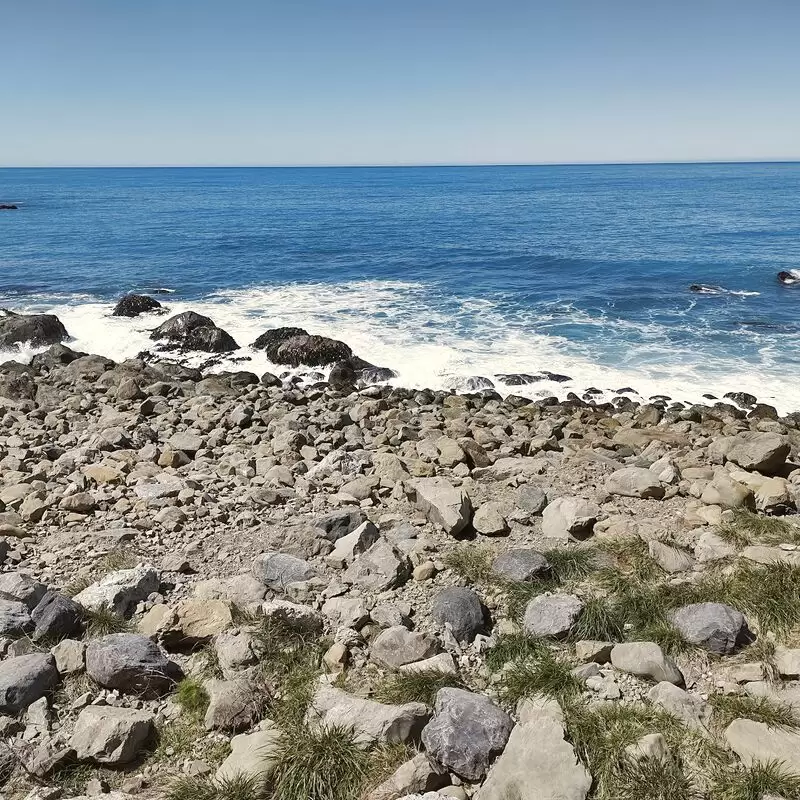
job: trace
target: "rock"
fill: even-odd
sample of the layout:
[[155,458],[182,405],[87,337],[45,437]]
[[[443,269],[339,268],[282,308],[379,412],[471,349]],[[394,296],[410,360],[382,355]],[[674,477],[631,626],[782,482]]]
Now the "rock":
[[371,652],[371,658],[383,666],[390,668],[398,668],[404,665],[423,660],[435,654],[438,648],[435,640],[428,636],[410,631],[402,626],[393,626],[382,631],[372,643]]
[[292,367],[305,366],[313,367],[318,366],[323,366],[352,357],[352,350],[343,342],[326,337],[306,334],[300,334],[285,339],[274,349],[268,347],[268,355],[274,363],[288,365]]
[[711,505],[717,505],[727,508],[753,507],[753,492],[746,486],[723,474],[718,474],[705,487],[701,496],[702,502]]
[[506,580],[516,582],[529,582],[546,576],[550,571],[550,564],[542,553],[532,549],[511,549],[503,552],[494,559],[491,570],[497,575]]
[[178,347],[183,350],[195,350],[214,353],[220,353],[231,352],[238,349],[238,345],[228,333],[218,328],[210,318],[188,311],[169,318],[151,333],[151,339],[158,340],[165,340],[172,346]]
[[667,681],[663,681],[656,684],[648,693],[648,699],[655,705],[659,706],[685,724],[690,727],[698,727],[704,724],[706,716],[705,704],[699,696],[691,695],[683,689]]
[[59,676],[53,656],[48,653],[33,653],[29,654],[8,658],[0,662],[0,713],[16,714],[43,696],[59,682]]
[[62,675],[80,672],[84,669],[85,646],[83,642],[71,639],[64,639],[51,649],[51,652],[54,657],[57,670]]
[[650,642],[629,642],[615,645],[611,652],[611,663],[618,670],[658,682],[665,681],[679,685],[683,683],[683,675],[671,659],[667,657],[656,643]]
[[554,500],[545,508],[542,517],[542,529],[544,537],[559,539],[584,538],[590,535],[600,513],[600,508],[595,503],[578,498],[568,498],[562,497]]
[[224,631],[233,622],[230,604],[220,600],[207,600],[187,599],[178,606],[177,613],[177,619],[181,634],[181,641],[185,644],[196,644],[208,641],[214,636]]
[[523,622],[523,628],[529,635],[561,638],[567,636],[572,627],[582,612],[584,604],[577,596],[569,594],[538,595],[529,601],[526,607]]
[[87,492],[81,492],[64,497],[60,502],[59,506],[62,510],[73,513],[84,514],[90,513],[96,508],[97,503],[93,496]]
[[193,457],[198,451],[202,449],[204,445],[203,438],[195,434],[187,432],[179,432],[172,435],[168,441],[169,446],[174,450],[183,452]]
[[26,344],[32,347],[41,347],[45,345],[61,343],[64,339],[69,338],[69,334],[56,315],[40,314],[25,315],[16,313],[0,308],[0,349],[13,349],[15,345]]
[[422,741],[428,756],[444,767],[462,778],[473,782],[480,781],[485,775],[492,760],[502,752],[514,726],[513,720],[487,697],[456,688],[443,688],[437,692],[434,717],[422,732]]
[[782,678],[794,680],[800,678],[800,649],[796,648],[788,648],[780,646],[776,648],[775,657],[775,667]]
[[226,680],[212,678],[204,682],[204,686],[209,696],[209,703],[204,719],[204,725],[207,730],[219,729],[236,731],[248,728],[259,718],[259,713],[263,698],[259,697],[259,692],[253,684],[245,678],[237,678]]
[[118,301],[111,316],[136,317],[144,313],[149,313],[161,309],[162,305],[155,299],[146,295],[131,294],[127,294]]
[[378,530],[370,521],[365,521],[354,530],[337,540],[334,548],[327,558],[330,564],[350,564],[355,557],[362,554],[378,541],[380,535]]
[[[444,785],[448,780],[447,776],[439,774],[433,769],[427,756],[423,753],[417,753],[414,757],[400,765],[393,774],[377,787],[367,794],[364,800],[395,800],[410,793],[430,792]],[[436,794],[437,800],[441,800],[442,795]]]
[[322,614],[339,626],[358,630],[363,627],[369,619],[369,613],[363,599],[358,597],[337,597],[326,600],[322,608]]
[[767,475],[776,473],[783,467],[790,452],[790,446],[785,437],[774,433],[748,432],[739,433],[732,439],[726,453],[727,460],[731,461],[746,470],[759,472]]
[[89,706],[81,711],[76,722],[74,731],[70,740],[70,745],[79,760],[92,760],[98,763],[116,765],[128,763],[134,759],[152,734],[154,717],[149,711],[107,706]]
[[288,584],[306,581],[314,575],[314,571],[306,561],[291,555],[279,552],[272,551],[259,555],[254,559],[252,569],[254,576],[265,585],[272,589],[285,589]]
[[86,650],[86,673],[96,682],[105,688],[147,696],[156,696],[171,689],[182,676],[180,668],[166,656],[156,643],[142,635],[118,632],[90,641]]
[[71,599],[54,591],[48,591],[31,613],[31,618],[35,626],[33,637],[34,641],[45,639],[60,639],[79,634],[82,629],[83,608]]
[[84,608],[94,611],[106,608],[121,616],[126,616],[133,612],[137,604],[159,589],[159,580],[157,572],[147,564],[133,568],[111,572],[76,595],[73,599]]
[[354,585],[360,588],[378,592],[387,590],[401,585],[407,581],[411,573],[411,566],[409,560],[396,548],[384,539],[380,539],[364,553],[356,558],[350,566],[342,575],[343,582]]
[[648,550],[651,557],[666,572],[671,574],[691,570],[694,564],[694,560],[690,553],[680,548],[668,545],[655,539],[648,540]]
[[671,622],[688,642],[702,647],[710,652],[720,655],[732,653],[740,645],[746,642],[750,635],[745,618],[738,610],[721,603],[697,603],[681,607],[672,613]]
[[483,607],[477,594],[468,588],[452,587],[442,591],[434,598],[431,608],[431,615],[436,622],[443,627],[448,627],[457,641],[462,642],[472,642],[476,635],[484,630],[485,622]]
[[40,601],[46,592],[46,586],[25,573],[17,572],[0,573],[0,595],[22,601],[31,612]]
[[666,490],[653,472],[648,469],[637,467],[626,467],[612,473],[606,481],[605,488],[609,494],[648,499],[663,499]]
[[234,779],[238,776],[253,780],[256,784],[255,789],[263,789],[271,776],[277,761],[277,748],[280,737],[280,731],[270,720],[261,723],[261,729],[252,733],[235,735],[230,742],[231,752],[219,767],[215,775],[216,782]]
[[563,723],[560,718],[544,711],[535,710],[527,713],[526,720],[514,728],[502,753],[490,771],[487,779],[475,796],[475,800],[562,800],[584,800],[592,784],[591,776],[577,758],[573,746],[566,741]]
[[322,632],[324,622],[323,615],[310,606],[303,605],[284,600],[272,600],[264,603],[261,609],[264,618],[269,621],[277,623],[292,631],[301,631],[307,633],[318,634]]
[[444,675],[456,676],[458,672],[455,662],[452,655],[448,653],[441,653],[422,660],[406,664],[399,667],[399,672],[407,674],[417,672],[438,673]]
[[19,635],[32,627],[31,614],[25,604],[18,600],[5,599],[0,596],[0,636],[12,636]]
[[472,509],[469,497],[462,489],[454,487],[450,482],[443,478],[435,477],[418,479],[413,482],[413,487],[416,494],[416,503],[418,508],[425,513],[429,521],[439,526],[449,535],[455,535],[461,532],[469,523]]
[[724,737],[728,745],[739,757],[746,766],[758,763],[766,763],[773,762],[783,767],[784,771],[793,774],[800,774],[800,732],[769,727],[764,723],[748,719],[735,719],[725,730]]
[[320,530],[329,541],[335,542],[354,531],[365,522],[365,514],[357,505],[338,509],[316,518],[313,525]]
[[489,536],[498,536],[506,534],[510,531],[499,504],[492,502],[485,502],[475,511],[472,522],[475,531],[481,534]]
[[721,560],[735,556],[737,552],[736,548],[713,531],[706,531],[701,534],[696,543],[694,553],[699,563],[707,563]]
[[539,487],[532,485],[526,485],[519,487],[516,496],[516,506],[522,510],[532,515],[536,515],[541,514],[547,505],[548,500],[545,492]]
[[308,719],[310,724],[328,727],[337,726],[352,728],[358,743],[382,743],[411,742],[417,740],[429,717],[429,712],[426,706],[420,703],[409,703],[397,706],[384,704],[352,695],[334,687],[322,684],[316,691],[309,708]]
[[293,337],[298,336],[308,336],[309,334],[305,329],[296,327],[282,327],[268,330],[256,338],[251,347],[257,350],[265,350],[268,358],[274,363],[278,363],[277,358],[277,353],[278,349],[284,342]]
[[661,733],[653,733],[644,735],[636,742],[630,745],[625,748],[625,753],[627,757],[635,761],[648,760],[654,760],[666,763],[670,760],[671,754],[665,738]]

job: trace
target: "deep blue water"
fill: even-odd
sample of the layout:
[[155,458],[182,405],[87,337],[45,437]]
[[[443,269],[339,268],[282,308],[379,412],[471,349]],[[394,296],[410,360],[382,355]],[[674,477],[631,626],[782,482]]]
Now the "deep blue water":
[[[574,388],[630,384],[642,392],[669,391],[677,395],[742,387],[790,406],[800,359],[800,291],[776,281],[778,270],[800,269],[800,164],[718,164],[432,168],[0,169],[0,202],[18,202],[20,211],[0,213],[0,303],[13,309],[52,308],[62,315],[81,346],[122,357],[144,336],[141,322],[127,329],[103,316],[107,304],[126,290],[167,287],[176,310],[190,306],[208,312],[246,344],[251,333],[287,321],[340,337],[397,367],[407,383],[449,384],[466,375],[549,369],[574,376]],[[724,293],[699,295],[688,290],[693,282],[725,287]]]

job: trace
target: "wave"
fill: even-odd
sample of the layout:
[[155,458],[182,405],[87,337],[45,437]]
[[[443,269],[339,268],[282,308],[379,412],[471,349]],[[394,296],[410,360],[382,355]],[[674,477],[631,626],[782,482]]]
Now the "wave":
[[[214,369],[247,369],[260,374],[266,371],[282,374],[287,371],[247,345],[268,328],[293,325],[347,342],[358,356],[399,372],[393,383],[407,387],[466,390],[469,377],[487,377],[501,394],[515,393],[530,397],[580,395],[589,387],[599,390],[598,400],[613,398],[622,387],[634,387],[642,399],[662,394],[685,402],[708,402],[704,394],[720,396],[731,390],[748,392],[786,412],[797,408],[796,390],[782,345],[754,331],[746,342],[753,350],[752,358],[714,346],[700,327],[703,319],[690,320],[683,314],[667,322],[616,321],[601,313],[596,316],[563,303],[521,308],[483,298],[456,298],[424,283],[405,281],[357,281],[341,284],[311,283],[252,287],[218,292],[197,301],[164,300],[170,314],[192,309],[213,319],[243,346],[231,359],[223,359]],[[96,297],[62,295],[36,298],[15,310],[57,313],[73,337],[72,347],[123,361],[153,347],[148,334],[164,317],[146,316],[132,319],[109,316],[113,304]],[[545,378],[524,386],[497,376],[544,371],[566,375],[571,379],[563,382]],[[207,353],[189,356],[188,363],[199,365],[208,359]],[[35,352],[28,348],[21,357],[29,358]]]

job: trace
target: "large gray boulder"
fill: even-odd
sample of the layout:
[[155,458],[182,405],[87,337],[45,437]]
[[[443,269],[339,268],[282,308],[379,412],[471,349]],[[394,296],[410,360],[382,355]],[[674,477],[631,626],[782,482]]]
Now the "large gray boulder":
[[665,489],[655,474],[648,469],[637,467],[626,467],[612,473],[605,482],[605,489],[609,494],[647,499],[662,499],[665,493]]
[[469,781],[480,781],[485,775],[493,759],[502,752],[514,726],[513,720],[487,697],[456,688],[444,688],[437,692],[434,717],[422,732],[422,741],[429,757],[448,770]]
[[591,535],[594,525],[600,514],[600,508],[596,503],[579,498],[562,497],[554,499],[544,510],[542,516],[542,530],[545,537],[557,539],[568,539],[572,537],[582,539]]
[[0,663],[0,713],[15,714],[24,709],[43,696],[58,683],[59,677],[54,658],[50,653],[34,653],[6,659]]
[[498,555],[493,561],[492,570],[498,576],[506,580],[516,582],[529,582],[546,576],[550,570],[550,565],[545,556],[538,551],[531,549],[509,549]]
[[105,608],[121,616],[129,616],[135,609],[136,605],[158,590],[160,581],[157,572],[151,566],[142,565],[134,568],[115,571],[108,574],[76,595],[73,599],[80,605],[95,612]]
[[464,490],[454,486],[444,478],[437,477],[419,479],[413,482],[417,506],[427,517],[430,522],[439,526],[449,535],[456,535],[466,528],[470,521],[472,510],[470,499]]
[[263,721],[259,730],[249,734],[241,734],[233,737],[230,742],[231,752],[218,769],[215,776],[217,782],[243,777],[256,782],[256,790],[263,790],[267,784],[277,762],[280,737],[279,728],[269,721]]
[[615,645],[611,651],[611,662],[615,669],[643,678],[648,678],[658,683],[664,681],[678,685],[683,684],[683,675],[674,662],[664,654],[660,646],[653,642],[629,642]]
[[452,587],[442,591],[434,598],[431,609],[431,615],[436,622],[443,627],[448,626],[458,642],[471,642],[477,634],[483,631],[485,623],[484,609],[477,594],[468,588]]
[[385,743],[412,742],[417,740],[430,715],[428,708],[423,703],[409,703],[397,706],[385,704],[355,696],[323,683],[317,689],[312,699],[307,716],[308,723],[313,726],[330,727],[335,726],[351,728],[358,743]]
[[561,638],[567,636],[584,608],[584,604],[576,595],[568,594],[553,594],[549,595],[539,595],[528,602],[524,613],[523,628],[529,635]]
[[46,586],[25,573],[19,572],[0,573],[0,595],[18,600],[26,604],[29,610],[33,610],[42,598],[47,590]]
[[44,639],[60,639],[72,636],[80,633],[82,628],[83,608],[71,599],[54,591],[48,591],[31,613],[31,618],[35,626],[33,639],[37,641]]
[[775,433],[749,432],[744,432],[733,437],[726,453],[727,460],[731,461],[746,470],[760,472],[764,474],[772,474],[779,471],[785,463],[790,451],[790,444],[785,437]]
[[707,602],[683,606],[672,613],[671,622],[687,641],[718,655],[724,655],[734,652],[738,646],[746,642],[749,637],[749,630],[744,616],[737,610],[725,604]]
[[15,313],[4,309],[0,309],[0,349],[10,349],[19,344],[27,344],[33,347],[40,347],[46,345],[59,343],[68,338],[69,334],[59,319],[55,315],[41,314],[28,315]]
[[155,642],[145,636],[126,633],[119,633],[105,636],[90,642],[86,650],[86,673],[96,682],[105,688],[114,689],[127,693],[157,696],[171,689],[182,676],[181,668],[169,659]]
[[268,587],[277,590],[284,589],[288,584],[306,581],[313,576],[314,572],[310,565],[304,560],[285,553],[271,551],[258,556],[253,560],[252,570],[255,577]]
[[153,714],[149,711],[118,707],[104,706],[90,706],[82,710],[77,720],[70,742],[70,747],[75,750],[77,760],[92,760],[98,763],[116,765],[129,763],[137,756],[153,732]]
[[592,778],[586,769],[578,760],[572,745],[566,741],[563,723],[556,715],[539,710],[531,702],[527,707],[526,719],[514,728],[502,753],[490,771],[486,781],[475,795],[475,800],[578,800],[584,800],[591,786]]

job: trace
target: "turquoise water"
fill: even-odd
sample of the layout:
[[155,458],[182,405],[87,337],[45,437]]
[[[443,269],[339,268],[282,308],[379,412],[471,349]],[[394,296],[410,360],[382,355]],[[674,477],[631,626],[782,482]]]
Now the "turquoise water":
[[[795,375],[800,365],[800,289],[779,284],[776,272],[800,268],[800,164],[733,164],[431,168],[175,169],[0,169],[0,202],[18,202],[19,211],[0,212],[0,304],[13,309],[55,310],[82,348],[122,359],[146,347],[152,320],[111,320],[107,315],[111,301],[128,290],[171,289],[162,299],[177,311],[190,307],[210,315],[244,346],[265,328],[288,323],[347,340],[359,354],[397,369],[402,384],[456,387],[468,376],[497,374],[549,370],[573,377],[568,385],[528,387],[531,393],[631,386],[645,396],[659,392],[686,399],[743,388],[784,408],[800,407]],[[253,370],[268,366],[245,347],[238,355],[252,356]],[[719,287],[707,293],[690,292],[690,283]]]

